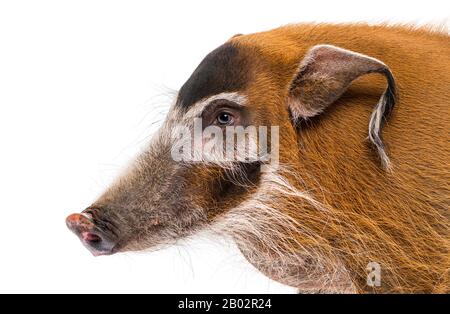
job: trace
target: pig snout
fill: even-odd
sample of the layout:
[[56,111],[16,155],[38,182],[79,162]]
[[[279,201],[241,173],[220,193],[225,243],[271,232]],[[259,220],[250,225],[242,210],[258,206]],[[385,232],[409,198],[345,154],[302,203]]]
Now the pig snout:
[[95,256],[104,255],[109,255],[113,253],[115,248],[116,244],[107,233],[108,232],[102,230],[97,226],[95,224],[89,216],[89,215],[82,213],[77,213],[69,215],[66,219],[66,223],[68,228],[77,235],[86,248]]

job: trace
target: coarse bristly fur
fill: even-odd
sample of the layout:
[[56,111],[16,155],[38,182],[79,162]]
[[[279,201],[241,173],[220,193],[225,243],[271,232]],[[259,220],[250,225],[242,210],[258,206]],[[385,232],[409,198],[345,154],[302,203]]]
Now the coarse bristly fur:
[[[286,26],[265,32],[235,36],[207,56],[182,88],[161,129],[152,142],[124,174],[87,210],[88,216],[74,215],[68,217],[68,225],[96,255],[155,248],[206,229],[215,233],[232,237],[249,262],[269,277],[307,293],[450,293],[450,143],[448,130],[450,123],[450,38],[448,32],[403,26],[351,24],[345,25],[321,24],[300,24]],[[279,166],[267,164],[264,172],[260,162],[223,162],[215,155],[207,162],[174,161],[170,154],[174,141],[172,134],[179,128],[191,128],[194,118],[201,119],[205,125],[214,124],[217,113],[227,109],[241,126],[279,126]],[[380,285],[369,285],[367,267],[373,263],[379,265],[381,272]],[[97,234],[97,240],[108,239],[107,247],[86,242],[82,235],[90,232]]]
[[[356,290],[346,269],[342,263],[339,252],[334,250],[331,243],[322,237],[318,229],[306,224],[302,224],[290,212],[279,211],[279,200],[287,203],[294,214],[296,210],[302,210],[302,219],[307,219],[311,222],[315,221],[319,228],[325,228],[332,216],[331,209],[318,202],[307,192],[301,191],[291,184],[281,169],[274,169],[264,174],[259,188],[252,197],[230,211],[211,225],[209,230],[220,235],[228,235],[236,242],[244,255],[259,269],[264,272],[269,272],[273,278],[294,286],[302,286],[301,292],[323,292],[334,293],[355,292]],[[245,178],[240,181],[246,182]]]
[[[245,256],[259,269],[274,279],[299,288],[301,293],[354,293],[358,292],[411,293],[425,291],[440,293],[448,291],[448,272],[442,271],[448,268],[448,258],[449,240],[445,233],[440,236],[434,229],[448,230],[450,226],[447,218],[435,213],[420,213],[423,217],[436,215],[435,226],[422,226],[418,231],[411,220],[421,220],[421,216],[411,217],[411,211],[395,214],[391,217],[381,217],[384,226],[380,226],[368,214],[357,212],[344,212],[316,201],[310,192],[305,192],[304,180],[292,176],[292,172],[285,169],[278,169],[265,175],[258,190],[251,198],[232,210],[210,227],[214,233],[230,235],[236,242]],[[367,276],[366,267],[372,260],[381,265],[383,273],[383,287],[368,287],[366,283]],[[390,233],[396,229],[402,236],[401,241]],[[439,243],[426,243],[425,234]],[[280,202],[287,207],[280,210]]]

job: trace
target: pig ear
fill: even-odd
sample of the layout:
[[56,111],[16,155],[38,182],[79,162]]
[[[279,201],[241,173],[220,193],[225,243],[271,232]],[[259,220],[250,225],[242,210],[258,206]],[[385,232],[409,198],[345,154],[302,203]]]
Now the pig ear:
[[301,62],[298,70],[291,83],[288,98],[288,106],[294,120],[311,117],[319,114],[340,97],[346,90],[354,79],[369,73],[382,73],[387,79],[387,87],[375,108],[371,116],[369,124],[369,138],[376,148],[380,156],[384,167],[389,169],[389,159],[386,154],[381,137],[381,129],[383,120],[387,118],[395,103],[395,82],[391,72],[385,64],[374,58],[361,54],[330,45],[320,45],[312,47]]

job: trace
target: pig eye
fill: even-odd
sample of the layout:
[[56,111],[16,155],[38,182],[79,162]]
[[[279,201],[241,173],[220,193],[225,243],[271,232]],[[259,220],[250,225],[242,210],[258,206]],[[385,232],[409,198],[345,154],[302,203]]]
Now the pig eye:
[[243,123],[246,116],[245,110],[239,104],[223,99],[219,99],[211,102],[203,111],[201,115],[205,125],[213,125],[221,127],[231,126],[235,125],[239,125]]
[[228,112],[220,112],[217,116],[217,118],[216,119],[219,125],[230,125],[234,123],[234,119],[233,115]]

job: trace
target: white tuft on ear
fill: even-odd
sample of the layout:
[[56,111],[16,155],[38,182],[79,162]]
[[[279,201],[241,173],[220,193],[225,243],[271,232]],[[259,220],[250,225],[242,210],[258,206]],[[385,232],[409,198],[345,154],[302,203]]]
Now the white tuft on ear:
[[369,138],[378,152],[384,169],[390,170],[391,165],[382,140],[381,133],[383,122],[387,119],[395,104],[396,98],[395,81],[388,67],[382,62],[374,58],[358,53],[330,45],[318,45],[309,50],[300,64],[298,70],[291,83],[288,98],[288,107],[295,122],[301,119],[312,117],[319,114],[342,95],[356,78],[369,73],[379,73],[384,75],[387,79],[388,86],[375,107],[369,122]]

